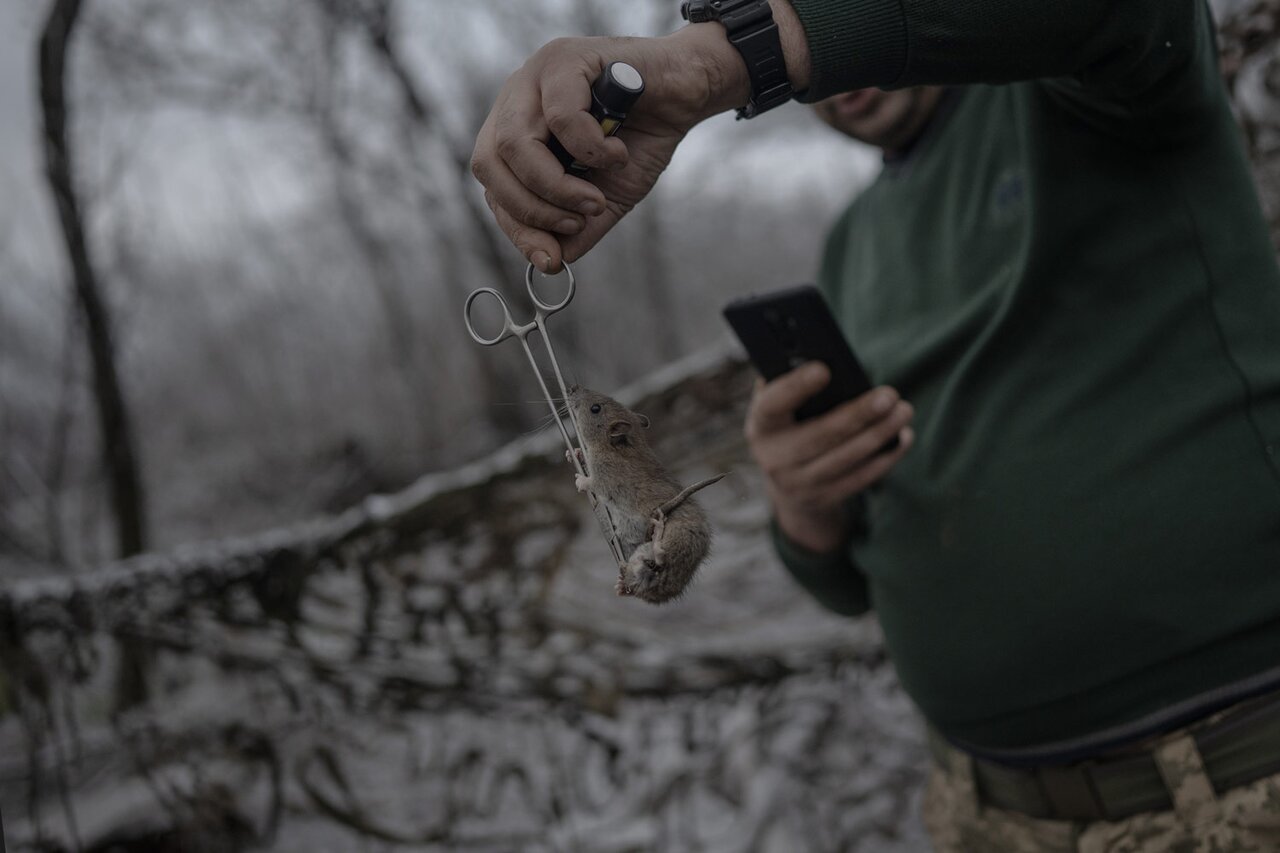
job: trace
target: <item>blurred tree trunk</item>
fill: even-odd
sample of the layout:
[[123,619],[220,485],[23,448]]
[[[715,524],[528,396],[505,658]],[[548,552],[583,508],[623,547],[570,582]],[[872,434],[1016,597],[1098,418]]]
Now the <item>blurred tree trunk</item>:
[[[369,281],[378,297],[387,333],[388,369],[405,392],[410,422],[418,430],[420,447],[426,448],[431,446],[430,423],[426,420],[412,416],[430,404],[430,389],[415,381],[417,359],[414,323],[411,307],[401,290],[399,276],[393,261],[394,248],[378,231],[367,215],[371,202],[361,196],[358,177],[359,162],[339,120],[335,79],[331,73],[321,87],[310,117],[323,144],[332,159],[334,195],[339,216],[364,266],[369,271]],[[325,49],[329,66],[340,68],[337,43],[338,29],[331,25],[327,28]]]
[[69,562],[65,536],[61,497],[64,491],[68,452],[70,446],[75,404],[77,363],[79,322],[79,310],[75,301],[69,300],[67,306],[62,358],[62,373],[60,380],[59,400],[53,424],[46,474],[45,520],[49,559],[56,565],[66,566]]
[[54,0],[41,35],[39,54],[40,95],[43,120],[47,180],[56,206],[70,262],[76,299],[85,320],[104,455],[116,524],[118,553],[121,557],[137,553],[146,548],[145,498],[128,410],[123,396],[116,363],[111,320],[89,253],[83,218],[75,191],[69,129],[70,114],[65,92],[68,49],[81,6],[81,0]]
[[[392,0],[379,0],[366,6],[342,0],[322,0],[322,7],[332,16],[350,18],[358,24],[376,59],[395,83],[410,123],[425,135],[435,135],[445,149],[454,173],[462,176],[464,186],[470,183],[471,139],[456,139],[438,118],[443,111],[441,105],[432,102],[418,87],[406,62],[391,39]],[[481,241],[477,254],[482,266],[479,276],[470,274],[460,247],[448,246],[449,255],[440,266],[452,272],[445,278],[467,285],[458,296],[470,291],[469,282],[479,279],[500,290],[506,290],[509,282],[523,280],[524,264],[517,268],[507,260],[515,254],[514,248],[496,236],[489,225],[490,214],[477,193],[462,192],[461,197],[472,235]],[[527,428],[528,421],[519,407],[509,405],[513,389],[527,386],[527,382],[517,380],[511,367],[485,353],[479,353],[478,370],[483,377],[480,392],[487,397],[485,411],[491,424],[501,432],[510,433]],[[570,334],[562,347],[572,352],[578,345],[576,339]],[[413,133],[405,132],[405,145],[416,149]]]
[[673,360],[680,352],[680,314],[673,295],[674,283],[664,247],[664,208],[659,203],[658,193],[654,192],[629,215],[639,216],[638,253],[639,278],[651,316],[654,350],[663,362]]

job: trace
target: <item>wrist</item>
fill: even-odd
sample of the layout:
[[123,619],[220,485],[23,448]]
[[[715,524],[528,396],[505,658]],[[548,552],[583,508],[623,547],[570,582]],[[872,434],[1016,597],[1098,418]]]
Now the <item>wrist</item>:
[[816,554],[826,554],[836,551],[847,543],[849,534],[846,514],[841,506],[817,510],[792,506],[775,498],[772,502],[774,515],[779,531],[794,544]]
[[810,84],[810,63],[811,59],[806,34],[799,18],[789,0],[769,0],[774,21],[778,28],[788,79],[795,92],[801,93],[808,89]]
[[678,86],[682,94],[691,99],[690,106],[697,116],[696,122],[735,108],[749,100],[751,92],[749,75],[743,58],[728,40],[723,26],[714,22],[690,24],[666,36],[672,48],[672,66],[677,72]]
[[[684,79],[680,83],[682,94],[698,92],[693,98],[699,121],[721,112],[742,107],[752,97],[751,78],[742,54],[729,40],[724,26],[717,22],[692,23],[666,37],[672,46],[673,65]],[[787,76],[793,90],[802,91],[808,88],[810,75],[810,55],[803,26],[788,0],[769,0],[770,10],[777,29]]]

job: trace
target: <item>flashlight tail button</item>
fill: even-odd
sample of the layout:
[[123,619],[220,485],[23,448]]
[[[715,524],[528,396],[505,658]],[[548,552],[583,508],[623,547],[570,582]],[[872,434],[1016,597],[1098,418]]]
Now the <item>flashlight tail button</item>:
[[[603,73],[593,82],[590,113],[597,121],[606,137],[614,135],[620,128],[628,111],[644,91],[643,77],[632,65],[619,61],[615,61],[608,64]],[[553,134],[548,140],[547,145],[565,170],[577,176],[584,176],[590,167],[575,160]]]

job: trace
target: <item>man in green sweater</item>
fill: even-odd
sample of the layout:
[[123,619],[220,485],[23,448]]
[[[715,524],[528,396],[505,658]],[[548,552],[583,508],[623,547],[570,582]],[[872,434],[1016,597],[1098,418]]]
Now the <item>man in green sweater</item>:
[[[1280,347],[1280,276],[1217,70],[1212,21],[1201,0],[1087,0],[1067,6],[1012,0],[944,4],[935,0],[776,0],[771,4],[788,80],[835,127],[886,149],[885,170],[834,225],[824,253],[820,282],[851,343],[882,387],[818,419],[796,424],[793,410],[827,381],[825,367],[810,364],[757,389],[745,429],[774,503],[775,543],[791,574],[829,608],[852,615],[875,609],[903,684],[927,718],[937,766],[926,802],[926,822],[939,850],[1280,850]],[[473,165],[500,224],[530,261],[549,271],[587,251],[654,183],[685,131],[700,119],[762,95],[720,22],[696,23],[662,39],[560,40],[544,48],[507,82],[479,138]],[[606,139],[582,107],[605,58],[629,61],[645,75],[647,90],[619,139]],[[565,175],[542,146],[550,131],[593,172],[589,182]],[[896,433],[897,450],[878,451]]]

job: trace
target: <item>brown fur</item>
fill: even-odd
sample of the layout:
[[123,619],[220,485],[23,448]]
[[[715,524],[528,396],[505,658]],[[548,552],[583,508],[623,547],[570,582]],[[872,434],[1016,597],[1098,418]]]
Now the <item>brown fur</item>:
[[570,389],[568,403],[580,430],[579,441],[585,452],[586,479],[579,478],[579,489],[589,489],[609,508],[626,562],[621,566],[617,590],[620,595],[633,595],[653,604],[667,602],[682,593],[709,552],[711,543],[710,525],[703,510],[690,494],[718,480],[719,476],[685,489],[667,472],[646,441],[643,433],[649,420],[604,395],[576,386]]

